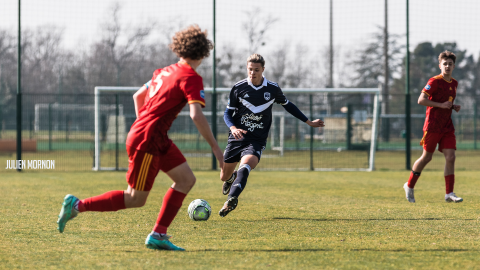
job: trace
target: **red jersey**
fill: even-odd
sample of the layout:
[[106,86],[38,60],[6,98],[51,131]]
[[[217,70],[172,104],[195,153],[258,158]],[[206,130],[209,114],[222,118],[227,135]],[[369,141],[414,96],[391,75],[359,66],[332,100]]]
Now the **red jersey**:
[[138,118],[133,124],[127,138],[126,144],[139,150],[147,152],[153,155],[167,151],[172,142],[168,137],[167,133],[176,117],[187,103],[198,103],[205,107],[203,84],[202,78],[194,69],[184,62],[180,62],[161,69],[157,69],[153,74],[152,80],[147,92],[144,105],[140,108]]
[[[442,75],[437,75],[437,76],[430,78],[427,84],[423,89],[422,92],[428,95],[430,100],[441,103],[448,101],[453,102],[456,96],[456,92],[458,83],[453,77],[449,82],[445,80]],[[453,124],[451,117],[452,109],[444,109],[436,107],[427,107],[426,113],[426,117],[423,130],[435,133],[441,133],[450,132],[455,130]]]

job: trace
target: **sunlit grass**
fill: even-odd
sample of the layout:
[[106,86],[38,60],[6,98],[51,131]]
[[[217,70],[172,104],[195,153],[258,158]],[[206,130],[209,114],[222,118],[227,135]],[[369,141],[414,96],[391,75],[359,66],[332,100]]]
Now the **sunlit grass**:
[[[146,206],[142,208],[111,213],[85,213],[67,224],[64,234],[56,232],[56,220],[63,197],[68,193],[83,198],[126,187],[124,173],[109,172],[95,173],[9,173],[1,175],[0,224],[1,236],[0,268],[76,268],[81,269],[104,268],[143,269],[157,267],[172,269],[243,269],[247,268],[296,269],[372,268],[381,269],[437,269],[448,268],[473,269],[480,265],[479,198],[480,180],[476,171],[463,171],[456,174],[457,181],[455,191],[466,201],[460,204],[444,203],[444,183],[442,172],[424,171],[416,187],[416,205],[406,201],[402,186],[408,176],[408,171],[396,171],[367,173],[345,172],[268,172],[252,171],[245,192],[241,195],[238,208],[223,219],[217,213],[226,198],[221,193],[221,183],[216,172],[197,172],[197,184],[187,197],[177,217],[170,227],[169,234],[173,235],[172,242],[187,249],[185,253],[152,251],[144,247],[145,236],[151,231],[159,211],[163,195],[171,183],[163,174],[158,176]],[[196,222],[189,219],[186,212],[189,202],[198,198],[206,199],[212,206],[214,214],[207,222]]]

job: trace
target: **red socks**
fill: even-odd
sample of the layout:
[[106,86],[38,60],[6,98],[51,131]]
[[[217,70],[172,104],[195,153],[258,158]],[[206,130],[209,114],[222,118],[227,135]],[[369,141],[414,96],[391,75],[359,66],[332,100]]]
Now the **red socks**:
[[419,177],[420,177],[420,173],[419,173],[412,171],[411,172],[408,182],[408,187],[413,189]]
[[89,211],[105,212],[106,211],[117,211],[125,208],[124,197],[124,190],[117,190],[115,191],[110,191],[101,195],[100,195],[82,200],[79,203],[78,208],[80,212]]
[[446,194],[453,192],[454,188],[455,179],[454,174],[450,175],[445,176],[445,182],[446,190]]
[[[446,194],[453,192],[454,188],[455,179],[454,174],[450,175],[445,176],[445,182],[446,190]],[[408,181],[408,187],[413,189],[417,181],[420,176],[420,173],[417,173],[412,171],[410,175],[410,177]]]
[[179,210],[182,205],[183,201],[186,196],[186,194],[180,192],[170,188],[165,195],[163,201],[161,209],[155,226],[153,230],[158,233],[166,234],[167,229],[177,214]]

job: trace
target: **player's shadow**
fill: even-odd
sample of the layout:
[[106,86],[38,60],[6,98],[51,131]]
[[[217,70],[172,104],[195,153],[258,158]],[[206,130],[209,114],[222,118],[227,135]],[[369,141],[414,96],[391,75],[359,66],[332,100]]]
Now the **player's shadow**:
[[337,219],[333,218],[329,219],[324,219],[306,218],[302,218],[282,217],[274,217],[271,219],[278,220],[297,220],[302,221],[300,220],[309,221],[322,221],[326,222],[343,221],[419,221],[440,220],[456,220],[473,221],[477,219],[463,219],[441,218],[370,218],[348,219]]
[[327,252],[334,251],[333,249],[317,248],[308,248],[304,249],[296,248],[282,248],[278,249],[235,249],[231,250],[217,249],[204,249],[200,250],[190,251],[188,252],[241,252]]
[[[362,252],[366,251],[377,252],[410,252],[413,250],[404,249],[378,249],[370,248],[354,249],[340,250],[336,249],[314,248],[308,248],[304,249],[296,248],[281,248],[279,249],[235,249],[233,250],[215,249],[187,250],[187,252],[248,252],[331,252],[335,251],[342,252],[348,251],[349,252]],[[439,248],[435,249],[422,249],[414,250],[416,252],[466,252],[477,251],[479,250],[471,249],[447,248],[442,249]]]

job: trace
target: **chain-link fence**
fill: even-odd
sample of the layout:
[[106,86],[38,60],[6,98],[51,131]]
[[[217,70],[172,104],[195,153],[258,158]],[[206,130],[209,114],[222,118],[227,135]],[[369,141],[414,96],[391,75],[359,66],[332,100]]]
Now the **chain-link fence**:
[[[376,169],[405,169],[405,105],[406,1],[351,0],[293,1],[237,1],[187,0],[172,2],[146,0],[61,2],[24,0],[22,4],[22,126],[25,151],[22,159],[56,159],[56,168],[63,170],[91,170],[94,162],[93,90],[95,86],[126,86],[141,85],[149,80],[154,70],[176,62],[178,58],[168,50],[169,40],[175,31],[194,23],[207,30],[213,40],[213,26],[215,22],[216,87],[229,87],[246,76],[245,60],[252,53],[261,53],[266,59],[265,77],[285,88],[323,88],[327,87],[376,88],[383,84],[377,150]],[[410,1],[409,13],[410,37],[410,68],[412,161],[421,155],[421,149],[417,142],[421,139],[425,107],[416,104],[417,97],[429,78],[440,73],[437,58],[441,51],[448,49],[458,55],[453,77],[459,81],[456,103],[462,105],[462,111],[453,114],[458,147],[456,167],[460,169],[477,169],[480,159],[478,149],[479,125],[477,107],[480,97],[480,43],[478,39],[480,2],[471,0],[453,2],[444,0]],[[325,119],[327,126],[311,136],[308,127],[286,114],[284,130],[280,132],[280,121],[272,128],[270,146],[259,168],[274,169],[279,167],[301,169],[345,166],[351,164],[363,169],[369,160],[367,151],[353,149],[364,133],[359,120],[370,119],[371,101],[368,96],[353,96],[336,105],[318,95],[314,101],[313,115]],[[0,5],[0,160],[15,160],[15,149],[17,70],[17,1],[7,1]],[[122,127],[127,131],[134,119],[130,95],[118,95],[119,108],[114,96],[104,97],[102,141],[106,167],[125,167],[127,157],[123,145],[112,144],[111,132],[108,128],[118,108]],[[171,131],[171,137],[180,146],[194,169],[211,169],[208,148],[186,115],[180,115]],[[213,61],[211,54],[197,70],[204,79],[205,87],[212,87]],[[309,99],[301,95],[291,95],[290,99],[309,115]],[[223,147],[226,142],[226,128],[220,116],[217,120],[219,144]],[[438,152],[427,169],[443,169],[443,159]],[[279,134],[283,134],[283,161],[279,161],[277,150],[270,149],[280,141]],[[219,93],[217,111],[223,112],[225,104],[225,97]],[[439,25],[437,17],[446,13],[445,6],[449,6],[447,22]],[[339,141],[337,147],[328,143],[333,133]],[[310,153],[310,137],[316,150]],[[210,102],[207,97],[207,111],[211,111]],[[329,123],[336,123],[331,131]],[[277,113],[284,110],[275,106]]]

